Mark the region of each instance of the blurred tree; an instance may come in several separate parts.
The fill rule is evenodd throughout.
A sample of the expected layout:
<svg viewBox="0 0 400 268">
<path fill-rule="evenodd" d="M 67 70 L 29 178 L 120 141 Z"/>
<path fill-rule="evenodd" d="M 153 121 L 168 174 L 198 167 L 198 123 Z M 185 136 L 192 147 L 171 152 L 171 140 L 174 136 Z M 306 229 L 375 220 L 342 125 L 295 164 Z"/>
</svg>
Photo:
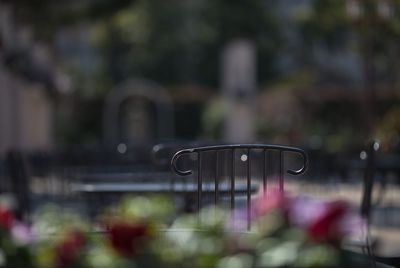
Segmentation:
<svg viewBox="0 0 400 268">
<path fill-rule="evenodd" d="M 400 83 L 399 77 L 400 65 L 395 59 L 400 56 L 400 47 L 397 40 L 400 36 L 400 2 L 395 0 L 314 0 L 311 11 L 301 18 L 300 22 L 301 32 L 305 42 L 304 48 L 308 56 L 312 58 L 313 49 L 317 48 L 322 49 L 342 51 L 351 47 L 358 60 L 358 64 L 362 75 L 362 83 L 356 87 L 364 89 L 360 93 L 358 118 L 362 125 L 355 126 L 350 117 L 343 117 L 337 122 L 342 126 L 352 130 L 353 135 L 346 135 L 349 139 L 344 144 L 360 141 L 360 138 L 370 139 L 373 134 L 373 130 L 382 111 L 378 111 L 379 103 L 379 89 L 384 88 L 392 92 Z M 338 109 L 333 109 L 320 116 L 324 122 L 333 122 L 328 118 L 333 118 Z M 348 89 L 355 86 L 348 84 L 343 87 Z M 320 79 L 324 75 L 319 71 Z M 347 111 L 353 110 L 349 105 Z M 341 105 L 338 98 L 338 105 Z"/>
<path fill-rule="evenodd" d="M 301 17 L 299 21 L 302 35 L 305 41 L 305 48 L 311 48 L 323 45 L 329 49 L 342 49 L 345 47 L 353 46 L 355 52 L 361 59 L 367 84 L 382 82 L 398 84 L 400 82 L 398 73 L 400 69 L 399 61 L 394 60 L 400 56 L 400 47 L 397 40 L 400 36 L 400 2 L 395 0 L 314 0 L 311 12 Z"/>
<path fill-rule="evenodd" d="M 399 151 L 400 147 L 400 109 L 397 105 L 393 108 L 389 108 L 380 121 L 377 125 L 374 131 L 377 138 L 381 141 L 382 149 L 385 151 Z"/>
<path fill-rule="evenodd" d="M 274 77 L 274 60 L 280 45 L 279 26 L 272 13 L 274 1 L 254 0 L 241 1 L 237 0 L 179 0 L 173 1 L 151 0 L 73 0 L 67 1 L 45 0 L 0 0 L 13 6 L 15 18 L 20 25 L 26 25 L 32 29 L 36 40 L 49 44 L 50 53 L 56 57 L 55 62 L 63 67 L 72 78 L 74 91 L 70 97 L 57 98 L 55 107 L 59 110 L 87 101 L 96 103 L 95 108 L 100 110 L 98 103 L 109 91 L 128 77 L 140 76 L 155 80 L 165 85 L 188 84 L 192 83 L 218 88 L 220 50 L 229 39 L 244 37 L 253 39 L 257 45 L 258 61 L 258 77 L 262 84 Z M 68 114 L 56 122 L 63 122 L 64 126 L 56 133 L 66 133 L 67 139 L 76 143 L 79 139 L 79 135 L 90 138 L 96 135 L 93 130 L 88 130 L 87 123 L 97 119 L 100 111 L 80 113 L 81 109 L 77 108 L 69 112 L 57 111 L 61 114 Z M 55 41 L 58 33 L 67 28 L 71 31 L 86 30 L 85 42 L 91 42 L 90 48 L 95 56 L 95 61 L 80 59 L 73 61 L 73 57 L 82 58 L 84 51 L 73 55 L 62 55 Z M 79 112 L 79 122 L 73 120 Z M 63 106 L 57 101 L 64 102 Z"/>
<path fill-rule="evenodd" d="M 102 19 L 107 17 L 124 8 L 135 0 L 72 0 L 68 1 L 46 0 L 1 0 L 2 2 L 10 4 L 14 7 L 14 14 L 18 22 L 32 26 L 37 37 L 41 39 L 50 40 L 54 37 L 55 33 L 60 30 L 60 27 L 92 20 Z"/>
<path fill-rule="evenodd" d="M 278 26 L 270 11 L 271 7 L 261 0 L 239 1 L 216 0 L 211 1 L 184 0 L 168 2 L 157 0 L 138 0 L 128 8 L 115 14 L 110 20 L 101 21 L 98 26 L 99 35 L 97 41 L 102 50 L 107 73 L 112 73 L 113 83 L 118 82 L 122 79 L 132 75 L 141 75 L 166 84 L 195 83 L 216 86 L 218 83 L 219 55 L 221 48 L 227 40 L 239 37 L 247 37 L 256 41 L 259 53 L 259 73 L 260 81 L 264 82 L 272 76 L 273 57 L 279 45 L 279 31 Z M 116 74 L 113 70 L 119 70 Z"/>
<path fill-rule="evenodd" d="M 307 45 L 308 46 L 312 46 L 316 44 L 322 44 L 330 49 L 341 48 L 345 45 L 349 31 L 349 20 L 346 11 L 346 0 L 314 0 L 311 11 L 303 16 L 299 17 L 300 27 L 303 38 Z"/>
</svg>

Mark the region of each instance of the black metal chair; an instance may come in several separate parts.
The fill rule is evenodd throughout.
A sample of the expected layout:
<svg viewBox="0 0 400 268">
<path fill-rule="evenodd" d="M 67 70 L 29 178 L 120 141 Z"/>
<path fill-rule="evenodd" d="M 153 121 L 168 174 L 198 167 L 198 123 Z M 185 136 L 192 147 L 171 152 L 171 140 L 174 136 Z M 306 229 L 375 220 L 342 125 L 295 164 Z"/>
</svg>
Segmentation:
<svg viewBox="0 0 400 268">
<path fill-rule="evenodd" d="M 195 201 L 198 211 L 204 203 L 204 197 L 212 195 L 214 199 L 209 203 L 221 204 L 221 197 L 228 196 L 230 209 L 234 209 L 235 205 L 235 196 L 240 195 L 245 195 L 247 207 L 247 220 L 249 224 L 251 213 L 251 196 L 257 189 L 255 183 L 261 184 L 265 192 L 268 181 L 274 178 L 278 178 L 278 189 L 283 192 L 284 184 L 285 163 L 287 154 L 296 154 L 302 157 L 301 164 L 298 170 L 291 169 L 287 169 L 286 172 L 291 175 L 298 175 L 302 174 L 306 171 L 308 163 L 308 156 L 302 149 L 291 147 L 275 145 L 253 144 L 237 144 L 235 145 L 222 145 L 191 148 L 178 151 L 173 157 L 171 161 L 171 166 L 173 171 L 180 176 L 197 175 L 192 178 L 197 186 Z"/>
<path fill-rule="evenodd" d="M 371 259 L 380 263 L 395 267 L 400 267 L 400 256 L 393 256 L 389 257 L 379 256 L 374 253 L 374 245 L 376 241 L 370 238 L 369 229 L 371 224 L 371 220 L 372 212 L 374 206 L 372 198 L 372 194 L 375 182 L 375 178 L 377 157 L 377 153 L 379 149 L 379 141 L 373 141 L 368 144 L 366 152 L 366 166 L 364 172 L 364 181 L 362 201 L 360 210 L 361 216 L 367 224 L 366 229 L 366 244 L 367 252 Z"/>
<path fill-rule="evenodd" d="M 17 203 L 16 216 L 20 219 L 25 219 L 30 211 L 29 188 L 29 176 L 26 161 L 22 152 L 18 151 L 9 151 L 6 156 L 6 165 L 7 167 L 10 190 L 14 197 Z"/>
</svg>

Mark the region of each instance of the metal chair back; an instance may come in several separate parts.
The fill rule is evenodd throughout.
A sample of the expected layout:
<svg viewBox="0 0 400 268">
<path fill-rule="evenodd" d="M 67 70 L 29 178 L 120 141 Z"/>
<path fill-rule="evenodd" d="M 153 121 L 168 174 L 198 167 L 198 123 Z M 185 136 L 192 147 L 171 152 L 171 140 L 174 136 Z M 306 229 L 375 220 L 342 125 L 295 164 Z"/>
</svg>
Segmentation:
<svg viewBox="0 0 400 268">
<path fill-rule="evenodd" d="M 178 151 L 173 157 L 171 161 L 172 170 L 177 174 L 181 176 L 186 176 L 197 173 L 197 210 L 200 210 L 203 202 L 203 195 L 213 191 L 213 202 L 216 206 L 221 200 L 221 195 L 228 195 L 231 210 L 235 208 L 235 193 L 245 194 L 246 198 L 248 222 L 251 216 L 251 197 L 254 187 L 252 187 L 256 176 L 259 175 L 259 182 L 265 191 L 267 186 L 267 182 L 273 175 L 278 177 L 278 190 L 283 191 L 284 187 L 284 176 L 285 172 L 292 175 L 298 175 L 302 174 L 306 171 L 308 164 L 308 157 L 304 150 L 292 147 L 275 145 L 255 144 L 236 144 L 232 145 L 222 145 L 191 148 Z M 298 170 L 292 169 L 285 169 L 285 155 L 289 153 L 296 154 L 301 157 L 301 165 Z M 187 164 L 184 168 L 185 159 L 180 160 L 185 154 L 197 162 L 191 167 Z M 237 190 L 239 180 L 244 183 L 244 191 Z M 213 186 L 205 189 L 206 176 Z M 275 152 L 275 166 L 271 164 L 272 152 Z M 225 185 L 221 185 L 221 178 L 225 178 Z M 277 175 L 270 172 L 275 168 Z"/>
</svg>

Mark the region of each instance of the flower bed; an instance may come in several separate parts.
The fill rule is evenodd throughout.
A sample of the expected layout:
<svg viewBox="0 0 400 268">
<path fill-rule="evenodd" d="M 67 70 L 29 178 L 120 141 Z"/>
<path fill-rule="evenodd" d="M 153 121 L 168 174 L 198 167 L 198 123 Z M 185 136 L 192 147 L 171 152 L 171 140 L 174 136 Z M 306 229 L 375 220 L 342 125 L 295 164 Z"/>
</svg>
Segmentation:
<svg viewBox="0 0 400 268">
<path fill-rule="evenodd" d="M 198 215 L 175 215 L 173 202 L 167 198 L 158 196 L 150 198 L 139 197 L 123 199 L 117 207 L 110 209 L 98 217 L 96 223 L 89 223 L 76 215 L 53 206 L 45 207 L 36 214 L 30 227 L 16 221 L 11 211 L 4 206 L 0 207 L 0 267 L 75 268 L 88 267 L 94 268 L 117 267 L 194 267 L 201 268 L 216 267 L 220 268 L 271 267 L 343 267 L 349 260 L 341 249 L 343 240 L 351 233 L 355 217 L 349 213 L 347 205 L 342 202 L 328 202 L 302 197 L 290 197 L 277 192 L 273 192 L 254 198 L 248 226 L 248 212 L 244 209 L 230 211 L 213 207 L 203 209 Z"/>
</svg>

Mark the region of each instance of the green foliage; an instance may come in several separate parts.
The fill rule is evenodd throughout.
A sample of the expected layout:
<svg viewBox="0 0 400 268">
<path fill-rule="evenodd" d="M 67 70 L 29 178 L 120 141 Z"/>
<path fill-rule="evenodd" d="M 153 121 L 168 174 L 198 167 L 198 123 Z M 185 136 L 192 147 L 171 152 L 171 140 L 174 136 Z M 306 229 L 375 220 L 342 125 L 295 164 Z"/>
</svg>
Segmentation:
<svg viewBox="0 0 400 268">
<path fill-rule="evenodd" d="M 33 26 L 36 36 L 45 40 L 52 40 L 56 32 L 63 26 L 74 24 L 87 20 L 94 20 L 108 17 L 118 11 L 124 8 L 135 0 L 91 0 L 69 1 L 45 0 L 11 0 L 10 3 L 14 6 L 15 10 L 16 19 L 20 22 Z"/>
<path fill-rule="evenodd" d="M 314 0 L 311 11 L 303 16 L 299 17 L 299 24 L 303 38 L 307 47 L 323 44 L 327 49 L 338 49 L 348 47 L 352 45 L 358 55 L 359 54 L 364 64 L 370 64 L 376 73 L 375 76 L 390 81 L 397 81 L 399 66 L 395 60 L 400 54 L 400 48 L 397 41 L 400 36 L 400 1 L 389 1 L 391 4 L 391 14 L 384 15 L 379 9 L 380 1 L 372 0 L 359 1 L 359 14 L 351 14 L 346 4 L 347 0 Z"/>
<path fill-rule="evenodd" d="M 299 19 L 300 27 L 306 43 L 309 45 L 318 42 L 325 44 L 329 48 L 342 47 L 349 29 L 349 21 L 346 12 L 345 0 L 315 0 L 311 12 L 305 16 Z"/>
<path fill-rule="evenodd" d="M 381 1 L 375 0 L 355 1 L 359 4 L 352 12 L 348 5 L 349 1 L 343 0 L 314 0 L 311 10 L 299 19 L 300 28 L 304 41 L 305 53 L 312 59 L 314 48 L 324 49 L 328 54 L 330 50 L 347 51 L 352 47 L 354 54 L 354 58 L 359 67 L 362 81 L 358 81 L 358 89 L 352 88 L 353 84 L 345 84 L 345 88 L 352 90 L 365 90 L 360 94 L 366 94 L 364 105 L 368 106 L 370 110 L 370 115 L 360 114 L 355 111 L 344 115 L 339 119 L 334 117 L 344 110 L 350 111 L 356 106 L 360 110 L 360 102 L 353 105 L 338 97 L 338 101 L 342 103 L 342 108 L 336 109 L 330 109 L 313 114 L 311 125 L 316 125 L 315 121 L 320 121 L 319 125 L 325 129 L 319 135 L 326 141 L 329 150 L 338 151 L 363 139 L 371 139 L 372 129 L 363 117 L 378 117 L 377 108 L 382 100 L 377 97 L 378 88 L 386 88 L 389 92 L 395 90 L 399 80 L 400 65 L 396 59 L 400 56 L 400 47 L 397 42 L 400 35 L 400 1 Z M 333 76 L 338 75 L 333 73 L 323 73 L 327 70 L 316 70 L 323 84 Z M 386 3 L 390 4 L 387 9 L 382 10 L 382 5 Z M 386 136 L 381 131 L 377 131 L 380 137 Z M 377 128 L 384 128 L 382 123 Z M 326 108 L 331 104 L 325 103 Z M 348 118 L 354 119 L 349 122 Z"/>
<path fill-rule="evenodd" d="M 375 128 L 374 133 L 376 137 L 380 139 L 382 146 L 383 150 L 386 151 L 395 150 L 399 148 L 400 142 L 400 107 L 395 107 L 390 109 L 385 113 L 380 121 Z"/>
<path fill-rule="evenodd" d="M 96 42 L 101 49 L 105 66 L 109 66 L 108 70 L 115 83 L 129 76 L 144 76 L 163 83 L 172 84 L 191 82 L 216 86 L 218 82 L 218 68 L 221 49 L 228 40 L 241 37 L 250 38 L 256 41 L 261 59 L 260 66 L 262 81 L 271 76 L 271 60 L 278 46 L 278 26 L 268 8 L 262 0 L 240 1 L 229 1 L 223 0 L 211 1 L 182 0 L 169 2 L 157 0 L 139 0 L 128 8 L 115 14 L 111 19 L 98 24 Z"/>
</svg>

